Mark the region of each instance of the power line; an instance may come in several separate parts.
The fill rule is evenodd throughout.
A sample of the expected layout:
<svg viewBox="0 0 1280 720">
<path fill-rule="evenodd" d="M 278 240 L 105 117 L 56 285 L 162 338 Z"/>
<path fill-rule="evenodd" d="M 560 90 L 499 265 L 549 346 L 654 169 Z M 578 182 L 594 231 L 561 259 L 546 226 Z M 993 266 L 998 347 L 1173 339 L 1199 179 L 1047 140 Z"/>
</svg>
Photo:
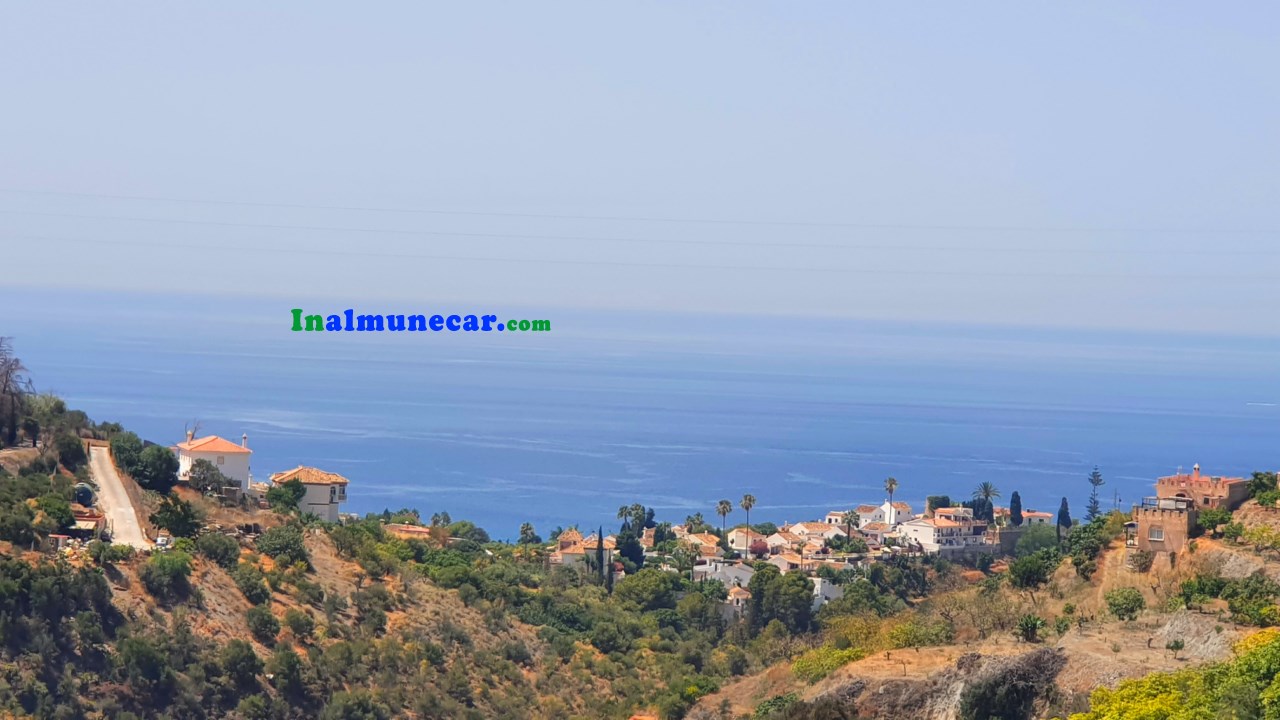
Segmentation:
<svg viewBox="0 0 1280 720">
<path fill-rule="evenodd" d="M 104 215 L 21 210 L 0 208 L 2 214 L 79 219 L 261 229 L 360 233 L 403 236 L 566 241 L 601 243 L 725 246 L 737 247 L 830 249 L 849 251 L 859 250 L 953 252 L 967 253 L 986 252 L 1022 254 L 1114 255 L 1151 255 L 1154 251 L 1111 248 L 1057 248 L 1006 246 L 973 247 L 967 246 L 838 243 L 685 239 L 509 233 L 391 229 L 365 227 L 236 222 L 232 221 Z M 1280 255 L 1280 249 L 1263 250 L 1179 249 L 1162 249 L 1157 252 L 1164 255 L 1263 256 Z"/>
<path fill-rule="evenodd" d="M 502 217 L 572 220 L 645 222 L 657 223 L 854 228 L 861 229 L 927 230 L 1011 232 L 1082 233 L 1225 234 L 1280 234 L 1280 230 L 1239 228 L 1192 229 L 1187 228 L 1099 227 L 1069 227 L 994 225 L 871 223 L 711 218 L 680 218 L 653 216 L 595 215 L 494 211 L 479 211 L 359 206 L 198 199 L 188 198 L 5 188 L 0 188 L 0 192 L 18 194 L 229 206 L 386 213 Z"/>
<path fill-rule="evenodd" d="M 1269 274 L 1247 275 L 1214 275 L 1061 273 L 1025 272 L 1007 273 L 959 271 L 905 270 L 819 266 L 780 266 L 672 263 L 501 257 L 489 257 L 308 248 L 304 249 L 261 246 L 234 246 L 218 245 L 218 250 L 232 252 L 298 254 L 371 258 L 384 258 L 538 265 L 604 266 L 721 271 L 803 272 L 877 276 L 936 276 L 959 277 L 1092 279 L 1132 280 L 1137 279 L 1196 281 L 1210 280 L 1274 282 L 1275 277 Z M 5 239 L 89 244 L 99 246 L 123 245 L 173 250 L 207 250 L 209 245 L 125 240 L 106 240 L 28 235 L 8 235 Z"/>
</svg>

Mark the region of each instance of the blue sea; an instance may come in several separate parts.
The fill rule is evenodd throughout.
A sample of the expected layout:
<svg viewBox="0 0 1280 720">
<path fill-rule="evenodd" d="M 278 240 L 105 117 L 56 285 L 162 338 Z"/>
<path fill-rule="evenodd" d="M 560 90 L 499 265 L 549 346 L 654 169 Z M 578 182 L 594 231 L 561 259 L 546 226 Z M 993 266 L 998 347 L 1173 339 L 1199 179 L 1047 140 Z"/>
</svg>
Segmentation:
<svg viewBox="0 0 1280 720">
<path fill-rule="evenodd" d="M 306 312 L 469 313 L 551 319 L 553 332 L 544 334 L 366 334 L 290 332 L 290 299 L 147 296 L 0 288 L 0 335 L 11 336 L 39 391 L 55 391 L 96 420 L 116 420 L 155 443 L 179 442 L 188 423 L 233 440 L 248 433 L 255 479 L 305 463 L 350 477 L 348 511 L 363 513 L 408 507 L 474 520 L 497 538 L 512 538 L 525 520 L 544 534 L 557 526 L 612 526 L 618 506 L 641 501 L 672 522 L 698 511 L 713 521 L 716 500 L 756 495 L 752 521 L 798 521 L 882 498 L 884 477 L 899 479 L 898 497 L 919 508 L 927 494 L 967 497 L 978 482 L 991 481 L 1007 496 L 1017 489 L 1027 507 L 1053 511 L 1063 495 L 1080 514 L 1089 490 L 1086 477 L 1095 464 L 1105 476 L 1104 505 L 1126 507 L 1150 491 L 1153 478 L 1199 462 L 1206 473 L 1228 475 L 1280 467 L 1276 444 L 1280 427 L 1280 338 L 891 323 L 830 319 L 590 312 L 579 310 L 306 302 Z"/>
</svg>

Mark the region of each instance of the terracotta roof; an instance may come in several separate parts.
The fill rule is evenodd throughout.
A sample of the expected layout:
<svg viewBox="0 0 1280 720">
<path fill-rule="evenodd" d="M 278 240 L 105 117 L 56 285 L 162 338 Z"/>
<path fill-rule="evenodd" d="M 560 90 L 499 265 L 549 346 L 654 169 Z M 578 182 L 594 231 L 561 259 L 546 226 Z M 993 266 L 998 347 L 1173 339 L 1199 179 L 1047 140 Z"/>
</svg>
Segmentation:
<svg viewBox="0 0 1280 720">
<path fill-rule="evenodd" d="M 728 597 L 751 598 L 751 593 L 740 586 L 734 585 L 728 592 Z"/>
<path fill-rule="evenodd" d="M 856 508 L 856 512 L 860 514 L 871 514 L 880 508 L 878 506 L 870 505 L 861 505 Z"/>
<path fill-rule="evenodd" d="M 691 533 L 686 536 L 685 540 L 693 540 L 704 546 L 717 546 L 720 540 L 716 535 L 709 533 Z"/>
<path fill-rule="evenodd" d="M 898 510 L 903 511 L 910 512 L 912 507 L 908 503 L 899 501 L 897 502 L 891 503 L 891 506 Z"/>
<path fill-rule="evenodd" d="M 799 543 L 804 542 L 805 539 L 789 531 L 781 530 L 769 537 L 772 537 L 776 536 L 783 541 L 789 543 Z"/>
<path fill-rule="evenodd" d="M 739 535 L 746 534 L 748 538 L 752 540 L 757 539 L 763 539 L 767 537 L 753 530 L 740 527 L 730 530 L 730 533 Z"/>
<path fill-rule="evenodd" d="M 1053 513 L 1034 511 L 1025 511 L 1022 513 L 1024 517 L 1042 517 L 1049 518 L 1053 517 Z"/>
<path fill-rule="evenodd" d="M 564 531 L 556 538 L 561 542 L 576 542 L 582 540 L 582 535 L 576 528 L 570 528 Z"/>
<path fill-rule="evenodd" d="M 349 481 L 344 477 L 335 473 L 326 472 L 313 467 L 300 466 L 295 469 L 273 474 L 270 478 L 273 483 L 280 484 L 296 479 L 305 485 L 347 485 Z"/>
<path fill-rule="evenodd" d="M 790 552 L 783 552 L 785 553 L 780 553 L 774 556 L 775 557 L 797 565 L 801 564 L 803 560 L 800 555 Z"/>
<path fill-rule="evenodd" d="M 246 454 L 253 453 L 249 448 L 217 436 L 207 436 L 176 444 L 176 448 L 190 452 L 204 452 L 229 454 L 242 453 Z"/>
<path fill-rule="evenodd" d="M 873 522 L 865 525 L 861 528 L 863 532 L 884 532 L 890 529 L 886 523 L 880 522 Z"/>
<path fill-rule="evenodd" d="M 934 518 L 923 521 L 935 527 L 959 527 L 959 523 L 949 520 L 941 518 Z"/>
</svg>

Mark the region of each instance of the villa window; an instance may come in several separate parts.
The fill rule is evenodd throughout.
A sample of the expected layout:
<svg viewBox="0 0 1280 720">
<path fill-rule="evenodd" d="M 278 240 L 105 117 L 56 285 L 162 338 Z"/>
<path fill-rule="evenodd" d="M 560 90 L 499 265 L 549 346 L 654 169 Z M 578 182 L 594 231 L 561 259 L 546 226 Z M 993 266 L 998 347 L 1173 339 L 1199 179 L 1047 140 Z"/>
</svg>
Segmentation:
<svg viewBox="0 0 1280 720">
<path fill-rule="evenodd" d="M 1148 539 L 1152 541 L 1164 541 L 1164 534 L 1162 526 L 1153 526 L 1149 528 Z"/>
<path fill-rule="evenodd" d="M 217 456 L 216 459 L 216 464 L 219 465 L 223 465 L 225 461 L 225 456 Z"/>
</svg>

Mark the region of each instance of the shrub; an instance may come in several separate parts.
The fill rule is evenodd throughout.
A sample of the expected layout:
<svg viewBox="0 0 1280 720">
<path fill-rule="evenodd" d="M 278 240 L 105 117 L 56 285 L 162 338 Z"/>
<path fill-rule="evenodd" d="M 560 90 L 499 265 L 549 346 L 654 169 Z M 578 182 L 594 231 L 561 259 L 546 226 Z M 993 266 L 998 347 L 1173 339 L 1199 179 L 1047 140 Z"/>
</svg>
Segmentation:
<svg viewBox="0 0 1280 720">
<path fill-rule="evenodd" d="M 252 685 L 256 680 L 256 676 L 263 671 L 263 663 L 250 644 L 242 640 L 234 639 L 221 649 L 219 660 L 222 669 L 233 682 L 240 687 L 246 687 Z"/>
<path fill-rule="evenodd" d="M 791 668 L 794 675 L 798 678 L 810 683 L 817 682 L 835 670 L 844 665 L 857 660 L 865 656 L 865 652 L 858 648 L 837 649 L 829 646 L 825 646 L 808 651 L 795 660 Z"/>
<path fill-rule="evenodd" d="M 232 577 L 238 588 L 250 603 L 257 605 L 267 601 L 270 597 L 270 591 L 265 582 L 262 572 L 254 565 L 242 562 L 231 573 Z"/>
<path fill-rule="evenodd" d="M 137 435 L 131 432 L 124 432 L 116 435 L 110 440 L 110 451 L 116 465 L 127 474 L 134 475 L 139 465 L 140 456 L 144 445 Z"/>
<path fill-rule="evenodd" d="M 1144 598 L 1136 588 L 1121 588 L 1109 592 L 1104 596 L 1111 613 L 1121 620 L 1135 620 L 1140 612 L 1146 607 Z"/>
<path fill-rule="evenodd" d="M 80 467 L 87 461 L 87 457 L 82 439 L 73 434 L 65 433 L 59 435 L 55 440 L 55 446 L 58 456 L 59 462 L 69 470 L 73 472 Z"/>
<path fill-rule="evenodd" d="M 265 498 L 272 508 L 279 512 L 288 513 L 296 510 L 299 503 L 306 493 L 306 489 L 303 483 L 295 478 L 284 483 L 274 485 L 268 489 Z"/>
<path fill-rule="evenodd" d="M 134 550 L 131 546 L 119 544 L 111 544 L 100 541 L 92 541 L 88 547 L 88 551 L 94 562 L 100 566 L 104 566 L 129 560 L 134 555 Z"/>
<path fill-rule="evenodd" d="M 301 528 L 296 525 L 287 525 L 268 530 L 259 537 L 256 543 L 256 548 L 261 552 L 271 557 L 279 563 L 291 564 L 299 562 L 309 565 L 309 556 L 305 548 Z"/>
<path fill-rule="evenodd" d="M 166 494 L 177 481 L 177 474 L 179 466 L 178 460 L 172 451 L 165 447 L 157 445 L 151 445 L 144 448 L 139 455 L 137 466 L 131 473 L 136 481 L 145 488 Z"/>
<path fill-rule="evenodd" d="M 157 598 L 166 601 L 173 601 L 185 597 L 190 589 L 188 580 L 191 570 L 191 557 L 185 553 L 175 550 L 155 555 L 144 565 L 139 574 L 141 580 L 148 591 Z"/>
<path fill-rule="evenodd" d="M 230 569 L 236 565 L 240 556 L 240 545 L 236 539 L 219 533 L 206 533 L 197 538 L 196 545 L 200 554 L 224 568 Z"/>
<path fill-rule="evenodd" d="M 192 504 L 172 495 L 168 495 L 162 501 L 156 512 L 151 515 L 149 519 L 154 525 L 167 530 L 176 537 L 193 537 L 200 529 L 203 521 L 201 515 Z"/>
<path fill-rule="evenodd" d="M 1149 571 L 1153 563 L 1155 555 L 1154 552 L 1138 550 L 1131 553 L 1130 558 L 1134 569 L 1138 572 L 1145 573 Z"/>
<path fill-rule="evenodd" d="M 784 695 L 773 696 L 757 705 L 752 716 L 753 720 L 768 720 L 776 716 L 780 716 L 788 709 L 800 702 L 799 696 L 795 693 L 788 693 Z"/>
<path fill-rule="evenodd" d="M 315 622 L 309 613 L 296 609 L 291 608 L 285 612 L 283 620 L 283 625 L 290 630 L 294 637 L 303 640 L 310 638 L 314 632 L 315 626 Z"/>
<path fill-rule="evenodd" d="M 1033 614 L 1026 614 L 1019 619 L 1017 625 L 1016 633 L 1019 638 L 1026 642 L 1036 642 L 1040 631 L 1046 627 L 1046 623 L 1044 619 Z"/>
<path fill-rule="evenodd" d="M 247 612 L 246 618 L 249 629 L 253 636 L 265 645 L 273 645 L 280 630 L 280 623 L 268 607 L 263 605 L 256 605 Z"/>
</svg>

